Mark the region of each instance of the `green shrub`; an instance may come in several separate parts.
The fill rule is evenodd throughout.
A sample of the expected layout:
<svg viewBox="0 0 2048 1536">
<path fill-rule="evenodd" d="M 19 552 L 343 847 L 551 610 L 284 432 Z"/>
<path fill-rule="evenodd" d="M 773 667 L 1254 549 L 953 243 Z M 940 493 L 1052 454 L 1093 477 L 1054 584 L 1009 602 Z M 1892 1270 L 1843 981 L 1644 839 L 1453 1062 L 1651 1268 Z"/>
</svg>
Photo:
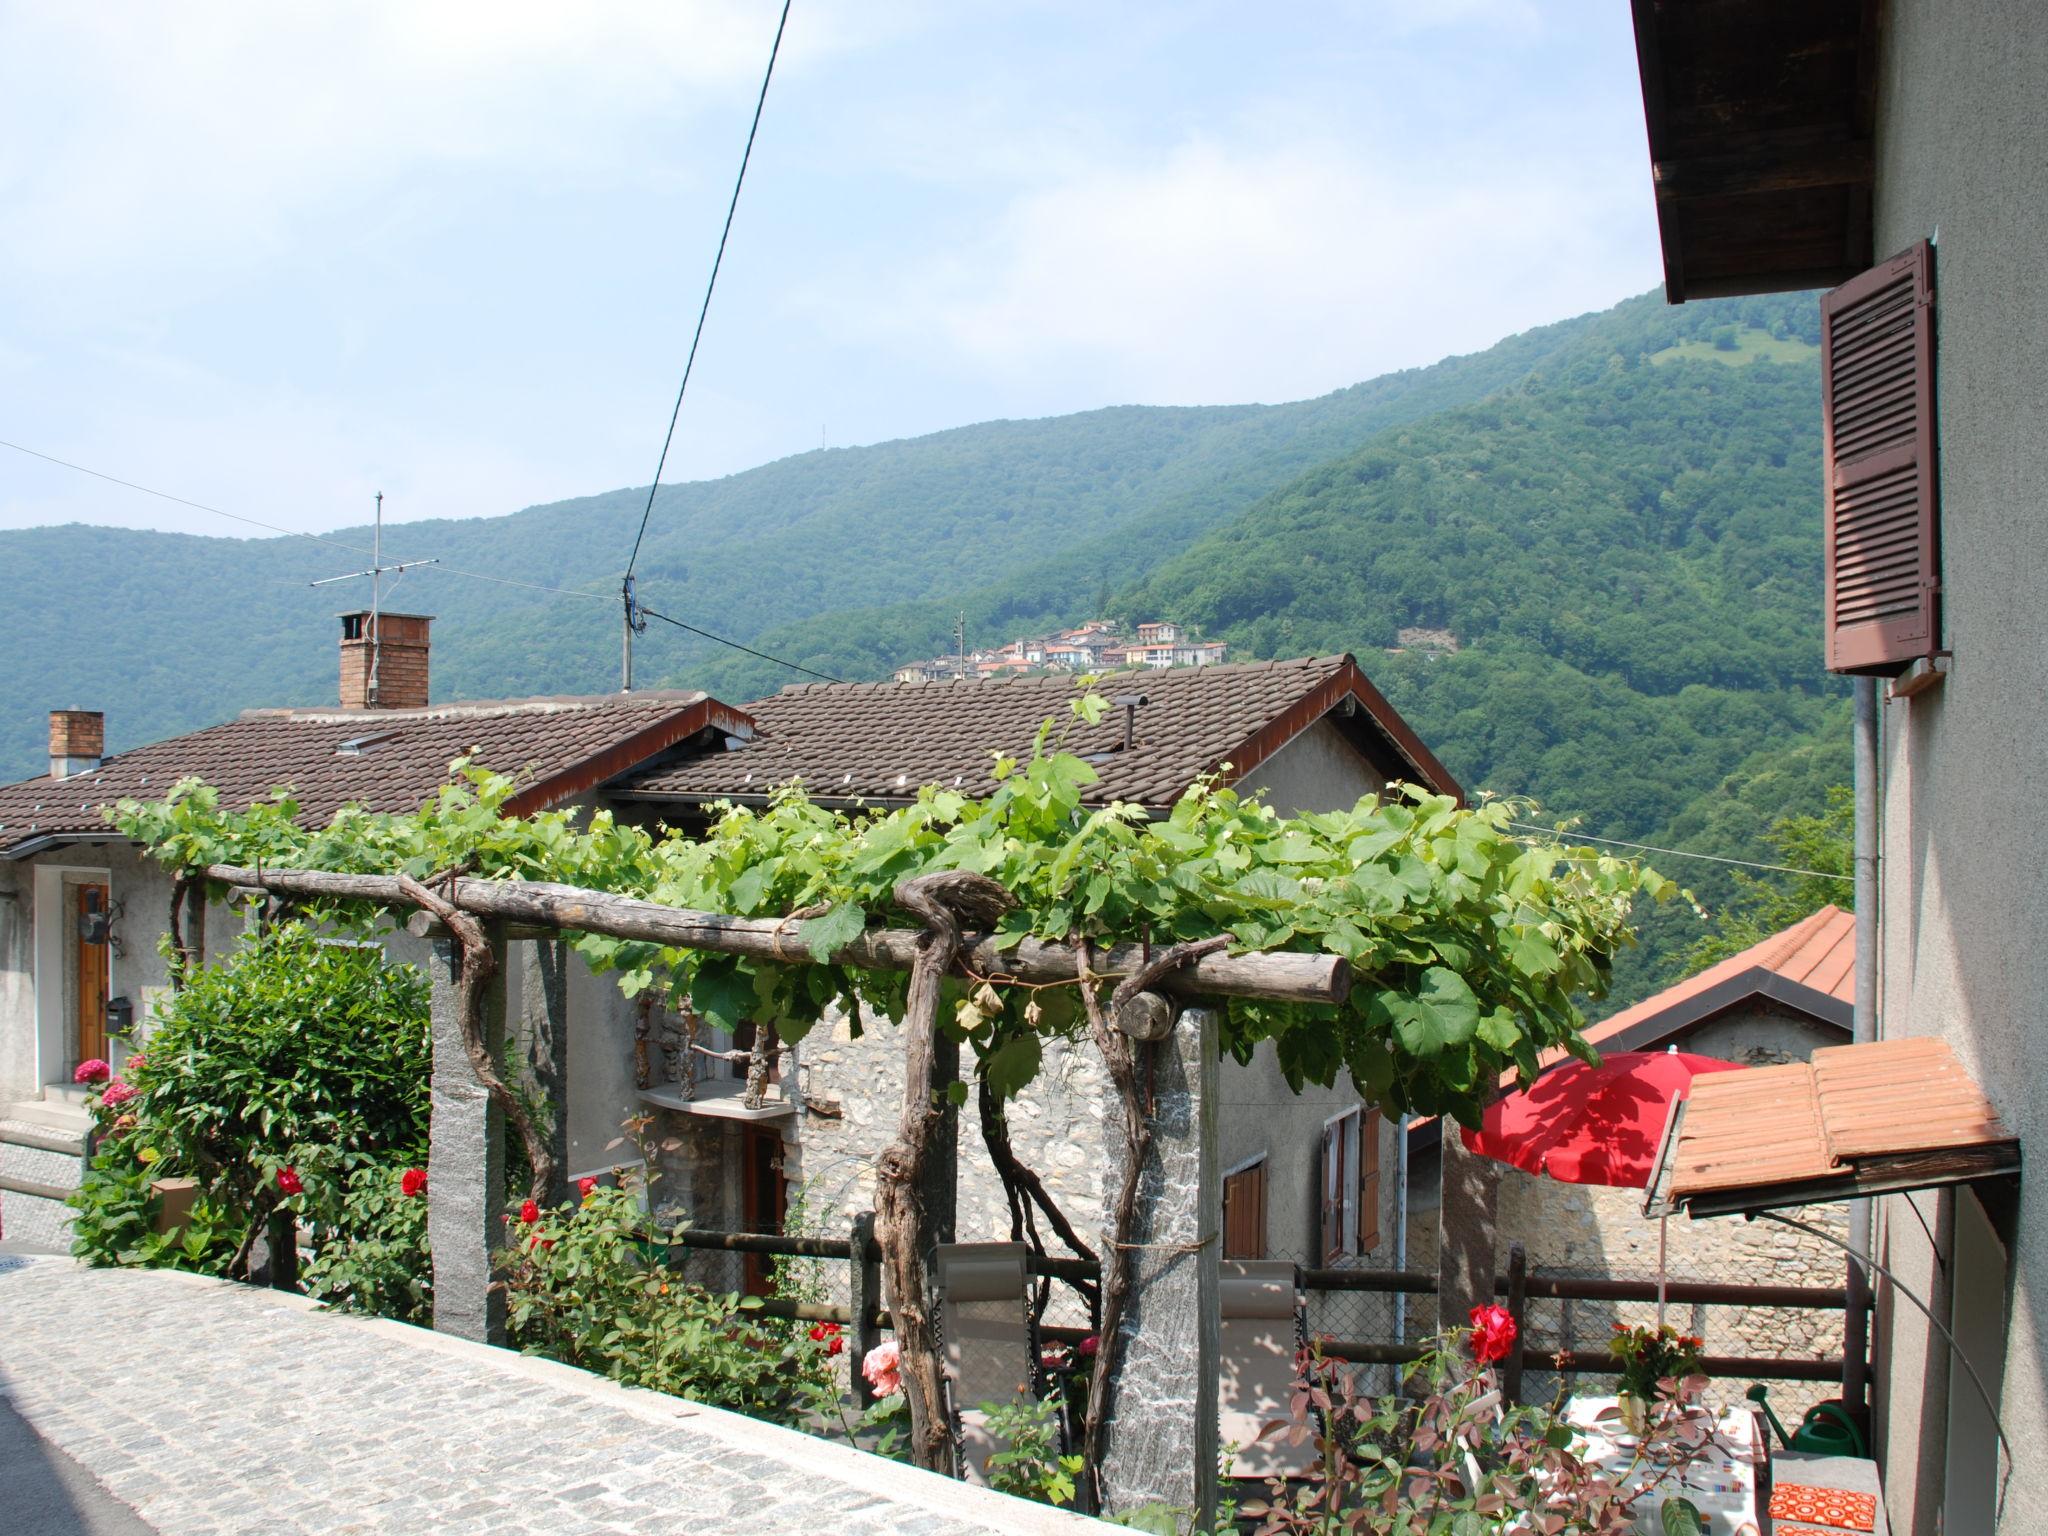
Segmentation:
<svg viewBox="0 0 2048 1536">
<path fill-rule="evenodd" d="M 300 1274 L 307 1292 L 336 1307 L 424 1325 L 432 1321 L 432 1265 L 427 1239 L 428 1210 L 423 1171 L 395 1164 L 377 1164 L 359 1168 L 349 1176 L 335 1225 L 317 1233 L 317 1249 Z M 417 1192 L 406 1193 L 408 1176 L 419 1173 Z"/>
<path fill-rule="evenodd" d="M 838 1416 L 838 1399 L 830 1363 L 842 1338 L 836 1327 L 762 1318 L 757 1299 L 707 1291 L 670 1274 L 657 1259 L 661 1244 L 646 1241 L 646 1221 L 634 1194 L 597 1186 L 578 1203 L 540 1211 L 529 1202 L 508 1221 L 509 1248 L 498 1256 L 508 1282 L 510 1331 L 518 1347 L 635 1385 L 692 1399 L 792 1427 L 816 1427 Z"/>
<path fill-rule="evenodd" d="M 101 1141 L 77 1196 L 73 1252 L 92 1263 L 168 1264 L 220 1274 L 227 1269 L 255 1222 L 272 1206 L 329 1235 L 347 1234 L 350 1183 L 359 1170 L 424 1160 L 429 1108 L 428 987 L 416 969 L 388 964 L 380 947 L 335 941 L 303 923 L 290 923 L 244 938 L 222 963 L 196 970 L 162 1008 L 145 1049 L 92 1099 Z M 201 1190 L 191 1220 L 171 1234 L 155 1234 L 154 1181 L 169 1177 L 193 1178 Z"/>
</svg>

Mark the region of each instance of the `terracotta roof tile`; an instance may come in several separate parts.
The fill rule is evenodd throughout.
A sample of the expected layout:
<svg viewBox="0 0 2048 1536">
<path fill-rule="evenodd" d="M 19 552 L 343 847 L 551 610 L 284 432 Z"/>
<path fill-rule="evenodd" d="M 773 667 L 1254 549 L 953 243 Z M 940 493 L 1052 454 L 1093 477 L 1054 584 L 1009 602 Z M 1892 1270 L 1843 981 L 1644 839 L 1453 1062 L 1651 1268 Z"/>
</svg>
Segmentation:
<svg viewBox="0 0 2048 1536">
<path fill-rule="evenodd" d="M 395 813 L 417 808 L 446 780 L 448 762 L 473 748 L 486 765 L 523 778 L 522 810 L 568 797 L 652 758 L 703 729 L 749 730 L 749 717 L 697 692 L 661 692 L 443 705 L 420 710 L 255 710 L 227 723 L 118 754 L 91 773 L 58 780 L 46 776 L 0 787 L 0 851 L 49 835 L 107 832 L 100 808 L 126 797 L 159 798 L 183 777 L 199 776 L 221 791 L 224 804 L 243 807 L 282 784 L 292 787 L 307 822 L 318 825 L 347 803 Z"/>
<path fill-rule="evenodd" d="M 1811 1061 L 1699 1078 L 1693 1085 L 1670 1157 L 1669 1200 L 1680 1203 L 1702 1199 L 1731 1208 L 1728 1198 L 1754 1192 L 1765 1203 L 1802 1203 L 1864 1188 L 1926 1186 L 2008 1170 L 2018 1163 L 2017 1140 L 1944 1041 L 1929 1036 L 1904 1038 L 1817 1050 Z"/>
<path fill-rule="evenodd" d="M 1456 794 L 1459 788 L 1347 656 L 1182 668 L 1115 675 L 1097 687 L 1108 698 L 1141 693 L 1149 702 L 1136 712 L 1133 745 L 1124 749 L 1125 712 L 1112 707 L 1094 727 L 1071 722 L 1068 704 L 1077 691 L 1072 677 L 1019 678 L 996 682 L 926 682 L 798 685 L 746 706 L 761 730 L 740 750 L 703 756 L 636 775 L 619 793 L 663 800 L 698 801 L 757 798 L 796 778 L 821 802 L 908 800 L 929 783 L 981 796 L 993 791 L 992 754 L 1027 752 L 1040 723 L 1052 719 L 1068 750 L 1088 758 L 1101 778 L 1086 794 L 1095 804 L 1117 799 L 1159 808 L 1171 804 L 1197 775 L 1231 763 L 1234 777 L 1249 771 L 1307 726 L 1350 698 L 1360 741 L 1382 772 Z"/>
</svg>

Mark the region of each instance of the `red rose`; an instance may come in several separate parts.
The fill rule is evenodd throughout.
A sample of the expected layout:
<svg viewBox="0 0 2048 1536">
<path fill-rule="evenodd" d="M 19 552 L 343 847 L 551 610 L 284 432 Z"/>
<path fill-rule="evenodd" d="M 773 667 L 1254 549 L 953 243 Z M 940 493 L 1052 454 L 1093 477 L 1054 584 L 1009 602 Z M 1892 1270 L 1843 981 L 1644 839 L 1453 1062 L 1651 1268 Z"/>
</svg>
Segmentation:
<svg viewBox="0 0 2048 1536">
<path fill-rule="evenodd" d="M 1506 1358 L 1514 1346 L 1517 1336 L 1517 1327 L 1511 1314 L 1500 1305 L 1482 1305 L 1472 1309 L 1470 1315 L 1472 1330 L 1471 1348 L 1474 1359 L 1482 1365 L 1495 1363 Z"/>
<path fill-rule="evenodd" d="M 840 1324 L 822 1322 L 813 1325 L 809 1332 L 809 1337 L 815 1342 L 826 1343 L 828 1356 L 835 1356 L 843 1351 L 844 1345 Z"/>
<path fill-rule="evenodd" d="M 295 1168 L 287 1166 L 277 1171 L 276 1182 L 279 1189 L 285 1196 L 295 1196 L 303 1190 L 303 1183 Z"/>
<path fill-rule="evenodd" d="M 524 1224 L 532 1224 L 538 1221 L 540 1214 L 540 1208 L 535 1200 L 528 1198 L 522 1204 L 519 1210 L 519 1220 Z"/>
<path fill-rule="evenodd" d="M 598 1180 L 594 1177 L 582 1177 L 577 1182 L 577 1189 L 579 1198 L 587 1200 L 598 1187 Z"/>
<path fill-rule="evenodd" d="M 428 1176 L 426 1170 L 419 1168 L 410 1168 L 402 1174 L 400 1185 L 402 1194 L 408 1198 L 417 1196 L 424 1192 L 427 1186 Z"/>
<path fill-rule="evenodd" d="M 1084 1358 L 1093 1357 L 1097 1353 L 1099 1346 L 1099 1335 L 1089 1335 L 1079 1342 L 1076 1348 L 1077 1356 Z"/>
</svg>

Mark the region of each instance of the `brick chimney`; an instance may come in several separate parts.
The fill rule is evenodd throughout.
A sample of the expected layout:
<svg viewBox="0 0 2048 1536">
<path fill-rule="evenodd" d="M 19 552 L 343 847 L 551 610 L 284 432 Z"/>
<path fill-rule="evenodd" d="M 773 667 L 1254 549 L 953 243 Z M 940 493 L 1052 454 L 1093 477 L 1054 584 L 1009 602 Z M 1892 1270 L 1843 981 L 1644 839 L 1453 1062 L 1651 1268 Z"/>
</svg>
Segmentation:
<svg viewBox="0 0 2048 1536">
<path fill-rule="evenodd" d="M 49 714 L 49 775 L 56 780 L 99 769 L 104 752 L 104 712 L 73 710 L 52 710 Z"/>
<path fill-rule="evenodd" d="M 386 611 L 373 617 L 367 610 L 341 614 L 340 665 L 340 705 L 345 709 L 421 709 L 429 703 L 429 616 Z"/>
</svg>

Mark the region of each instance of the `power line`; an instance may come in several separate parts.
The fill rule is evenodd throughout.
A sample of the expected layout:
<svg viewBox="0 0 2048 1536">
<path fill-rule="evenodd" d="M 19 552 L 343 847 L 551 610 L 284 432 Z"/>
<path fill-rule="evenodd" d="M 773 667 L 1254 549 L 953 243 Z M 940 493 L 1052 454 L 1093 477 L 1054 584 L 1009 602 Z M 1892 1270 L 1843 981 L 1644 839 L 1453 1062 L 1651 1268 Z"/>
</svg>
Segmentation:
<svg viewBox="0 0 2048 1536">
<path fill-rule="evenodd" d="M 789 12 L 790 0 L 784 2 L 731 197 L 670 421 L 626 571 L 626 577 L 631 578 L 647 526 L 698 349 L 732 225 Z"/>
<path fill-rule="evenodd" d="M 674 626 L 752 656 L 831 683 L 843 683 L 844 680 L 764 652 L 640 605 L 636 605 L 638 613 L 646 618 L 659 619 Z"/>
<path fill-rule="evenodd" d="M 1714 862 L 1743 868 L 1849 882 L 1854 880 L 1852 875 L 1764 863 L 1603 837 L 1510 821 L 1507 825 L 1525 831 L 1541 833 L 1556 839 L 1604 844 L 1668 856 Z"/>
<path fill-rule="evenodd" d="M 0 446 L 137 492 L 287 536 L 299 538 L 360 554 L 374 554 L 369 547 L 353 545 L 348 542 L 285 527 L 202 503 L 97 470 L 2 439 Z M 442 573 L 539 592 L 590 599 L 609 603 L 613 599 L 606 593 L 555 587 L 442 564 L 426 567 Z"/>
</svg>

